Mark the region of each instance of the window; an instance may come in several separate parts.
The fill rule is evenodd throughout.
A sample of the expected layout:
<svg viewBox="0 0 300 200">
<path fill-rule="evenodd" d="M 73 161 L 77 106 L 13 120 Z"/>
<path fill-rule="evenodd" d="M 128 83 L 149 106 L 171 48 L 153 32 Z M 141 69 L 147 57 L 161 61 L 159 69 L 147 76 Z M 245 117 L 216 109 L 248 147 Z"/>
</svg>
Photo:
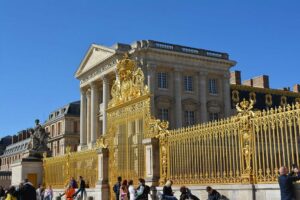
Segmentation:
<svg viewBox="0 0 300 200">
<path fill-rule="evenodd" d="M 74 133 L 77 133 L 78 131 L 77 125 L 77 121 L 74 121 L 73 123 L 73 127 Z"/>
<path fill-rule="evenodd" d="M 217 80 L 215 79 L 209 79 L 209 93 L 212 94 L 217 94 Z"/>
<path fill-rule="evenodd" d="M 167 88 L 167 73 L 165 72 L 159 72 L 158 75 L 158 88 Z"/>
<path fill-rule="evenodd" d="M 54 130 L 54 125 L 52 125 L 51 128 L 51 136 L 53 137 L 55 135 Z"/>
<path fill-rule="evenodd" d="M 184 85 L 185 91 L 193 91 L 193 81 L 192 76 L 184 76 Z"/>
<path fill-rule="evenodd" d="M 167 121 L 169 119 L 168 114 L 169 116 L 169 112 L 168 109 L 162 108 L 163 109 L 159 109 L 159 118 L 163 121 Z"/>
<path fill-rule="evenodd" d="M 195 112 L 193 111 L 185 111 L 185 121 L 186 125 L 194 125 L 195 123 Z"/>
<path fill-rule="evenodd" d="M 61 134 L 61 124 L 60 121 L 57 125 L 57 135 Z"/>
<path fill-rule="evenodd" d="M 219 119 L 219 113 L 210 113 L 209 115 L 209 119 L 210 121 L 214 121 Z"/>
</svg>

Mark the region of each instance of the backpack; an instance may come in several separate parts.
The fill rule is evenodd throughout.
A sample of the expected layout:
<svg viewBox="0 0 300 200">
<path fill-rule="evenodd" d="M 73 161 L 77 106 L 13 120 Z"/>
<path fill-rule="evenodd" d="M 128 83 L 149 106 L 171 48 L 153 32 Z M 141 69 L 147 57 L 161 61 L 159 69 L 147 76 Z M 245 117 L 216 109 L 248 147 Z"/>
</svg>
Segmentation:
<svg viewBox="0 0 300 200">
<path fill-rule="evenodd" d="M 224 195 L 220 195 L 222 196 L 218 199 L 221 200 L 229 200 L 229 198 L 228 198 Z"/>
<path fill-rule="evenodd" d="M 145 185 L 145 190 L 144 188 L 143 194 L 147 194 L 146 195 L 150 194 L 150 187 L 147 185 Z"/>
</svg>

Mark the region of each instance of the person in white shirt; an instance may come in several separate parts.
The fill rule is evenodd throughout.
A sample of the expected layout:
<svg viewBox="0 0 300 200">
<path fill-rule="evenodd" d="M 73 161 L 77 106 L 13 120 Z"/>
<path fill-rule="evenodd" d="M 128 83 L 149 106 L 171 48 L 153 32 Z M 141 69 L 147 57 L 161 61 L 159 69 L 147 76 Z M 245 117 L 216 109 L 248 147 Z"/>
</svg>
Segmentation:
<svg viewBox="0 0 300 200">
<path fill-rule="evenodd" d="M 135 189 L 133 185 L 133 180 L 129 180 L 128 184 L 129 188 L 128 186 L 129 195 L 130 199 L 128 200 L 135 200 L 135 193 L 136 193 Z"/>
<path fill-rule="evenodd" d="M 44 195 L 44 200 L 52 200 L 53 198 L 53 191 L 51 186 L 49 185 L 47 189 L 45 190 Z"/>
</svg>

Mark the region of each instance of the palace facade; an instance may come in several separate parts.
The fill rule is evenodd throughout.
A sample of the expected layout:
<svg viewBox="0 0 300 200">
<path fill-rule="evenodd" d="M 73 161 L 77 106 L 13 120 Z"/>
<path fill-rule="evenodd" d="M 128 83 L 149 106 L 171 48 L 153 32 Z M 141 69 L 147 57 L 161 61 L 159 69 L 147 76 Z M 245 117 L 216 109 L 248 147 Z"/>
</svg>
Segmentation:
<svg viewBox="0 0 300 200">
<path fill-rule="evenodd" d="M 19 160 L 22 158 L 23 154 L 27 148 L 27 146 L 30 141 L 30 132 L 28 128 L 27 130 L 23 130 L 18 132 L 18 134 L 11 136 L 11 144 L 6 147 L 3 153 L 0 157 L 1 160 L 0 171 L 11 171 L 11 164 L 17 160 Z"/>
<path fill-rule="evenodd" d="M 230 68 L 237 63 L 229 59 L 229 55 L 224 53 L 148 40 L 137 41 L 130 45 L 117 43 L 115 46 L 109 47 L 93 44 L 89 49 L 81 63 L 75 75 L 80 81 L 81 98 L 80 133 L 80 148 L 91 147 L 99 136 L 107 132 L 107 122 L 106 109 L 111 96 L 110 89 L 116 77 L 116 66 L 118 61 L 128 54 L 130 58 L 135 60 L 137 64 L 143 71 L 145 75 L 145 82 L 148 86 L 151 93 L 151 114 L 157 118 L 170 121 L 170 128 L 176 128 L 216 119 L 216 118 L 229 117 L 232 111 L 231 107 L 230 92 Z"/>
<path fill-rule="evenodd" d="M 76 151 L 79 144 L 80 116 L 80 101 L 76 101 L 68 104 L 56 110 L 49 114 L 49 117 L 43 125 L 48 133 L 50 133 L 50 137 L 48 141 L 48 146 L 52 152 L 52 156 L 56 156 L 65 154 L 66 147 L 70 145 L 71 151 Z"/>
</svg>

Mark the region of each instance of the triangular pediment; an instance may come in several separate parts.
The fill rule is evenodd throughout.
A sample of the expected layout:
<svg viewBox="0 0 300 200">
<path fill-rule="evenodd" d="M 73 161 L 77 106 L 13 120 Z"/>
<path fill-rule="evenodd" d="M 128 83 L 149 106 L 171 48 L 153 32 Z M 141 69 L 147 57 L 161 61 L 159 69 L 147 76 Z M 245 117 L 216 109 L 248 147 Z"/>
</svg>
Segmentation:
<svg viewBox="0 0 300 200">
<path fill-rule="evenodd" d="M 81 63 L 77 71 L 76 72 L 75 76 L 78 77 L 91 69 L 103 61 L 115 54 L 115 50 L 99 45 L 92 44 Z"/>
</svg>

